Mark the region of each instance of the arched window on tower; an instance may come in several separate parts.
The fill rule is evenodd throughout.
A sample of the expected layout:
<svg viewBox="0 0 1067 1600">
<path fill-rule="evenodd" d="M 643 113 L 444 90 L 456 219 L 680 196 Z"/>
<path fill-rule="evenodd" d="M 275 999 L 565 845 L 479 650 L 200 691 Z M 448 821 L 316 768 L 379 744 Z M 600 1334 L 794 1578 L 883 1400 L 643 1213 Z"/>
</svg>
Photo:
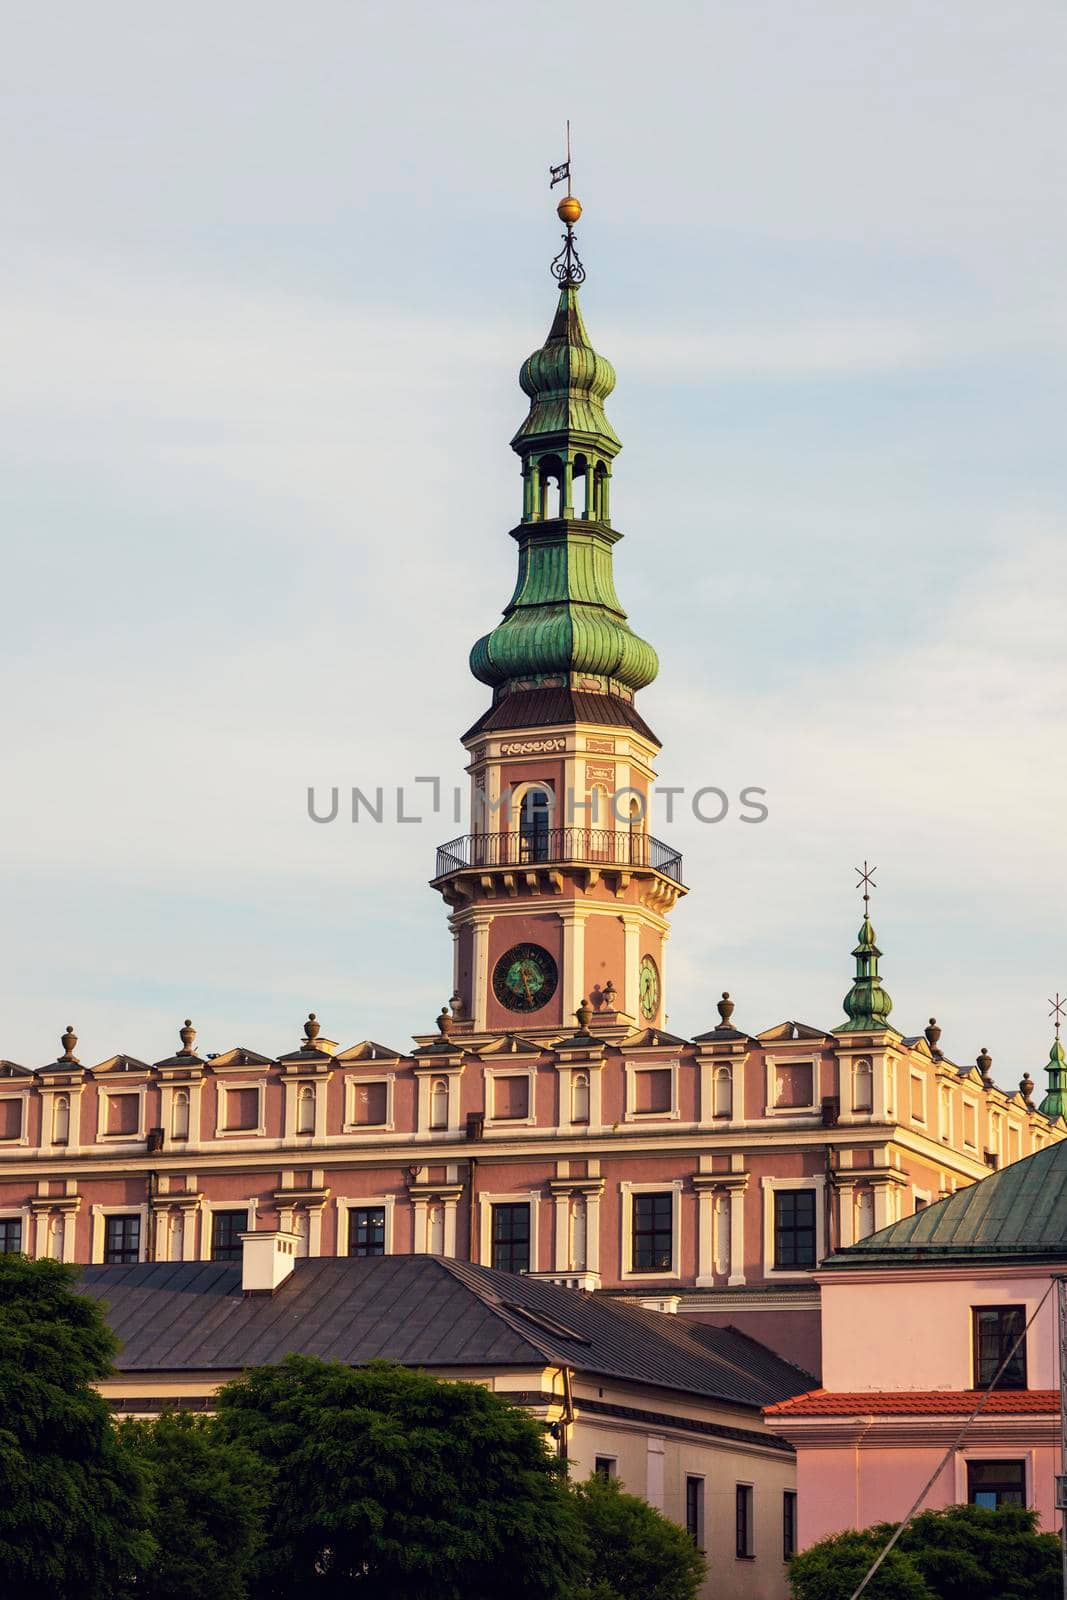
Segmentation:
<svg viewBox="0 0 1067 1600">
<path fill-rule="evenodd" d="M 537 520 L 545 520 L 556 519 L 562 515 L 563 497 L 563 464 L 558 456 L 550 455 L 541 457 L 537 464 L 537 489 L 538 495 Z"/>
<path fill-rule="evenodd" d="M 715 1070 L 714 1079 L 714 1102 L 713 1113 L 716 1118 L 728 1118 L 732 1117 L 733 1099 L 732 1070 L 726 1066 L 721 1066 Z"/>
<path fill-rule="evenodd" d="M 315 1092 L 314 1086 L 310 1084 L 304 1084 L 299 1088 L 297 1108 L 297 1133 L 301 1135 L 309 1135 L 314 1134 L 316 1109 Z"/>
<path fill-rule="evenodd" d="M 596 509 L 596 516 L 595 520 L 608 521 L 608 474 L 605 466 L 602 462 L 597 464 L 594 474 L 595 486 L 594 492 Z"/>
<path fill-rule="evenodd" d="M 589 1075 L 583 1071 L 574 1075 L 572 1086 L 572 1103 L 571 1122 L 578 1124 L 588 1124 L 590 1115 L 590 1094 Z"/>
<path fill-rule="evenodd" d="M 873 1108 L 873 1076 L 871 1062 L 866 1059 L 860 1059 L 853 1064 L 853 1110 L 862 1113 L 870 1113 Z"/>
<path fill-rule="evenodd" d="M 519 858 L 521 862 L 540 862 L 549 860 L 549 838 L 552 809 L 552 795 L 544 788 L 529 788 L 522 796 L 519 815 Z"/>
<path fill-rule="evenodd" d="M 448 1127 L 448 1088 L 447 1079 L 441 1078 L 433 1081 L 431 1092 L 430 1102 L 430 1127 L 434 1130 L 442 1130 Z"/>
<path fill-rule="evenodd" d="M 70 1100 L 68 1095 L 60 1094 L 55 1097 L 53 1109 L 53 1143 L 57 1145 L 65 1145 L 69 1143 L 70 1121 Z"/>
<path fill-rule="evenodd" d="M 628 809 L 627 826 L 629 844 L 628 849 L 628 860 L 631 865 L 647 865 L 647 837 L 644 830 L 644 805 L 636 795 L 630 798 Z"/>
<path fill-rule="evenodd" d="M 172 1111 L 172 1138 L 176 1140 L 184 1140 L 188 1138 L 189 1134 L 190 1104 L 188 1091 L 184 1089 L 175 1090 Z"/>
</svg>

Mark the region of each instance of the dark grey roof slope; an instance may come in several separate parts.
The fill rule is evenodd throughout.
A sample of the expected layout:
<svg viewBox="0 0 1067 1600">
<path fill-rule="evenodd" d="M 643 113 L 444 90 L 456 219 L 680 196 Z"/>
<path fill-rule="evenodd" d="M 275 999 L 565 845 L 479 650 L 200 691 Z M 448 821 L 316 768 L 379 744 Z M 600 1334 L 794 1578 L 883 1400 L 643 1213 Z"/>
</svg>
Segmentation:
<svg viewBox="0 0 1067 1600">
<path fill-rule="evenodd" d="M 85 1292 L 106 1303 L 108 1319 L 123 1347 L 116 1364 L 121 1372 L 192 1370 L 227 1371 L 276 1362 L 292 1351 L 358 1365 L 379 1357 L 421 1367 L 560 1365 L 748 1406 L 769 1405 L 811 1388 L 813 1379 L 746 1336 L 510 1274 L 430 1256 L 301 1259 L 273 1297 L 242 1295 L 240 1265 L 216 1263 L 163 1263 L 84 1268 L 81 1276 Z"/>
<path fill-rule="evenodd" d="M 823 1264 L 831 1270 L 928 1262 L 942 1264 L 953 1257 L 963 1260 L 1067 1260 L 1067 1140 L 1037 1152 L 919 1212 L 869 1236 L 859 1244 L 837 1252 Z"/>
</svg>

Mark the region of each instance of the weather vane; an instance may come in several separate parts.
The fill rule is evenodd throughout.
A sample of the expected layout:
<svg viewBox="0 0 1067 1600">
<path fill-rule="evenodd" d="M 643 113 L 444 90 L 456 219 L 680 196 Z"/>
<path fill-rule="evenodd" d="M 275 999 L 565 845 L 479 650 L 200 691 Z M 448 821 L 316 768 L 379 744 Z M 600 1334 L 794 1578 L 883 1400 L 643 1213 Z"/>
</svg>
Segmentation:
<svg viewBox="0 0 1067 1600">
<path fill-rule="evenodd" d="M 858 867 L 854 868 L 858 876 L 856 887 L 862 887 L 866 917 L 869 908 L 870 890 L 877 887 L 873 875 L 877 868 L 873 866 L 869 867 L 865 858 L 862 869 Z"/>
<path fill-rule="evenodd" d="M 1067 1000 L 1062 999 L 1057 990 L 1054 1000 L 1050 997 L 1049 1002 L 1051 1009 L 1049 1015 L 1055 1019 L 1055 1036 L 1058 1042 L 1065 1009 L 1067 1009 Z"/>
<path fill-rule="evenodd" d="M 586 272 L 577 254 L 573 224 L 578 221 L 582 213 L 581 204 L 571 191 L 571 165 L 570 124 L 568 119 L 566 123 L 566 158 L 563 163 L 550 167 L 550 189 L 563 182 L 567 183 L 567 193 L 557 206 L 557 214 L 566 226 L 563 250 L 553 259 L 551 271 L 561 285 L 578 285 L 584 281 Z"/>
</svg>

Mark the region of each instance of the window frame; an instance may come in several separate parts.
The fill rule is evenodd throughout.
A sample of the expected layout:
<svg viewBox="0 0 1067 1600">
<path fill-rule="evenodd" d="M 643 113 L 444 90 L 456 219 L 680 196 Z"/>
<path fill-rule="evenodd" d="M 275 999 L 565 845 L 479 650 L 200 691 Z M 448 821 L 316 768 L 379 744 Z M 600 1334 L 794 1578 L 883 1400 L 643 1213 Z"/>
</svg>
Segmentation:
<svg viewBox="0 0 1067 1600">
<path fill-rule="evenodd" d="M 249 1208 L 231 1207 L 220 1207 L 210 1212 L 210 1252 L 209 1259 L 213 1262 L 240 1262 L 243 1254 L 243 1248 L 240 1238 L 241 1233 L 251 1231 L 252 1214 Z M 231 1232 L 225 1255 L 220 1253 L 220 1246 L 217 1236 L 220 1220 L 226 1219 L 229 1228 L 229 1220 L 239 1216 L 244 1216 L 244 1226 Z"/>
<path fill-rule="evenodd" d="M 773 1266 L 775 1271 L 808 1273 L 816 1269 L 819 1257 L 817 1194 L 813 1189 L 798 1186 L 794 1188 L 784 1187 L 774 1190 L 772 1205 L 773 1229 Z M 811 1212 L 810 1224 L 798 1224 L 795 1220 L 787 1230 L 780 1219 L 780 1209 L 785 1201 L 795 1202 L 802 1195 L 810 1202 Z M 811 1260 L 800 1261 L 798 1257 L 789 1262 L 781 1259 L 781 1243 L 784 1232 L 789 1232 L 794 1241 L 794 1251 L 799 1237 L 810 1233 L 811 1247 Z"/>
<path fill-rule="evenodd" d="M 797 1532 L 797 1490 L 783 1490 L 782 1508 L 783 1561 L 787 1561 L 796 1553 L 798 1545 Z"/>
<path fill-rule="evenodd" d="M 972 1369 L 973 1388 L 977 1391 L 989 1389 L 1009 1347 L 1023 1331 L 1023 1341 L 997 1385 L 998 1390 L 1025 1391 L 1028 1387 L 1028 1339 L 1026 1334 L 1027 1306 L 1017 1302 L 1013 1304 L 995 1304 L 975 1305 L 971 1307 Z M 983 1380 L 983 1336 L 979 1326 L 981 1318 L 995 1313 L 1001 1320 L 1008 1314 L 1020 1325 L 1009 1335 L 998 1334 L 997 1351 L 988 1377 Z"/>
<path fill-rule="evenodd" d="M 221 1140 L 235 1139 L 242 1141 L 265 1136 L 265 1081 L 261 1079 L 232 1080 L 217 1078 L 216 1083 L 216 1117 L 215 1138 Z M 257 1118 L 255 1127 L 245 1128 L 231 1128 L 226 1126 L 228 1094 L 234 1092 L 251 1090 L 257 1091 Z"/>
<path fill-rule="evenodd" d="M 630 1261 L 631 1271 L 644 1277 L 653 1277 L 671 1273 L 676 1268 L 674 1226 L 675 1195 L 672 1190 L 659 1188 L 633 1194 L 630 1227 Z M 645 1239 L 654 1241 L 665 1236 L 668 1243 L 666 1264 L 661 1264 L 654 1244 L 649 1246 L 650 1254 L 657 1259 L 646 1265 L 639 1264 L 639 1240 Z M 666 1204 L 666 1223 L 656 1220 L 657 1203 Z M 641 1211 L 651 1206 L 651 1215 L 647 1226 L 641 1226 Z"/>
<path fill-rule="evenodd" d="M 533 1220 L 529 1201 L 503 1200 L 492 1198 L 490 1202 L 490 1261 L 493 1269 L 517 1273 L 529 1273 L 532 1269 L 533 1253 Z M 498 1221 L 506 1212 L 513 1220 L 521 1214 L 525 1215 L 525 1239 L 514 1234 L 507 1238 L 498 1237 Z M 498 1261 L 498 1246 L 507 1246 L 511 1261 L 505 1266 Z M 525 1263 L 518 1266 L 514 1265 L 515 1247 L 525 1245 Z"/>
<path fill-rule="evenodd" d="M 131 1212 L 117 1210 L 104 1216 L 102 1260 L 104 1265 L 133 1265 L 140 1261 L 143 1241 L 141 1213 L 137 1211 Z M 125 1234 L 129 1232 L 129 1226 L 133 1223 L 133 1244 L 114 1245 L 111 1241 L 114 1224 L 122 1225 L 121 1231 Z"/>
<path fill-rule="evenodd" d="M 976 1469 L 1007 1468 L 1018 1468 L 1021 1480 L 1021 1501 L 1000 1498 L 1002 1492 L 1009 1493 L 1015 1492 L 1006 1485 L 993 1484 L 992 1492 L 995 1496 L 995 1506 L 989 1509 L 998 1509 L 1003 1505 L 1021 1504 L 1024 1508 L 1030 1504 L 1030 1477 L 1027 1457 L 968 1457 L 964 1462 L 965 1470 L 966 1503 L 976 1505 L 982 1504 L 974 1497 L 977 1491 L 972 1481 Z"/>
<path fill-rule="evenodd" d="M 735 1557 L 739 1560 L 755 1560 L 754 1503 L 754 1484 L 738 1482 L 735 1485 Z"/>
<path fill-rule="evenodd" d="M 386 1255 L 387 1231 L 387 1209 L 384 1203 L 354 1204 L 347 1208 L 347 1257 L 351 1259 L 367 1259 L 380 1257 Z M 372 1213 L 380 1214 L 380 1223 L 375 1224 L 376 1228 L 380 1227 L 380 1240 L 371 1241 L 376 1246 L 380 1241 L 380 1248 L 353 1248 L 353 1234 L 358 1232 L 360 1225 L 358 1219 Z"/>
<path fill-rule="evenodd" d="M 687 1533 L 698 1550 L 705 1551 L 705 1476 L 686 1473 L 685 1478 L 685 1524 Z"/>
<path fill-rule="evenodd" d="M 594 1458 L 593 1476 L 599 1477 L 606 1482 L 614 1481 L 617 1477 L 618 1465 L 618 1458 L 613 1456 L 597 1455 Z"/>
<path fill-rule="evenodd" d="M 619 1181 L 620 1205 L 620 1245 L 621 1277 L 624 1281 L 644 1283 L 656 1280 L 679 1280 L 682 1275 L 682 1202 L 683 1180 L 679 1179 L 639 1182 L 624 1180 Z M 639 1195 L 670 1192 L 673 1197 L 672 1224 L 672 1268 L 653 1271 L 635 1269 L 633 1248 L 634 1230 L 634 1202 Z"/>
<path fill-rule="evenodd" d="M 0 1254 L 27 1253 L 23 1237 L 25 1230 L 25 1220 L 21 1214 L 13 1215 L 9 1214 L 0 1216 Z M 6 1233 L 13 1227 L 18 1228 L 18 1243 L 16 1247 L 12 1247 L 6 1243 Z"/>
<path fill-rule="evenodd" d="M 650 1062 L 639 1065 L 626 1061 L 625 1066 L 625 1100 L 624 1121 L 641 1123 L 675 1121 L 680 1120 L 679 1093 L 679 1077 L 680 1061 L 676 1058 L 668 1061 Z M 637 1109 L 637 1080 L 642 1074 L 670 1072 L 670 1095 L 668 1108 L 664 1110 L 641 1111 Z"/>
<path fill-rule="evenodd" d="M 484 1086 L 485 1128 L 502 1130 L 536 1126 L 536 1068 L 528 1066 L 517 1068 L 503 1068 L 485 1067 L 484 1072 Z M 525 1077 L 527 1081 L 527 1115 L 523 1117 L 498 1117 L 495 1113 L 497 1079 Z"/>
<path fill-rule="evenodd" d="M 146 1138 L 145 1121 L 146 1084 L 133 1085 L 99 1084 L 97 1090 L 97 1141 L 108 1143 L 125 1143 L 129 1144 L 141 1142 Z M 109 1132 L 108 1127 L 110 1102 L 118 1097 L 137 1098 L 137 1126 L 133 1132 Z M 72 1096 L 68 1101 L 71 1122 L 74 1112 Z M 67 1149 L 71 1142 L 68 1137 Z M 69 1091 L 62 1091 L 69 1095 Z"/>
<path fill-rule="evenodd" d="M 769 1118 L 808 1117 L 821 1112 L 821 1055 L 818 1051 L 785 1056 L 768 1055 L 764 1057 L 765 1074 L 764 1093 L 764 1117 Z M 777 1106 L 778 1069 L 789 1067 L 811 1067 L 811 1100 L 807 1105 Z"/>
</svg>

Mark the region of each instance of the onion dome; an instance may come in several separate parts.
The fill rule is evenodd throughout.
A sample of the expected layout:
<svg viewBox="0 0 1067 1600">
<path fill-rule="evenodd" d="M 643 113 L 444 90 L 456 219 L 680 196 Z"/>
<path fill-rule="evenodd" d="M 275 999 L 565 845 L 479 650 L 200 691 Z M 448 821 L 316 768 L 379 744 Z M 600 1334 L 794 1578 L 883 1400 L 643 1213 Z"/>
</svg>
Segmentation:
<svg viewBox="0 0 1067 1600">
<path fill-rule="evenodd" d="M 1067 1117 L 1067 1060 L 1061 1040 L 1057 1031 L 1045 1070 L 1048 1076 L 1048 1091 L 1038 1108 L 1040 1113 L 1052 1119 L 1059 1117 Z"/>
<path fill-rule="evenodd" d="M 568 221 L 567 259 L 556 312 L 544 345 L 524 362 L 519 382 L 530 403 L 528 415 L 510 443 L 523 462 L 523 517 L 513 534 L 520 546 L 518 580 L 500 625 L 476 642 L 470 657 L 472 675 L 495 690 L 497 699 L 515 689 L 550 684 L 591 688 L 629 700 L 656 677 L 659 663 L 654 649 L 631 630 L 613 583 L 613 547 L 622 536 L 610 526 L 610 467 L 622 446 L 604 411 L 604 402 L 615 386 L 614 368 L 591 345 L 579 306 L 573 240 Z"/>
<path fill-rule="evenodd" d="M 849 1020 L 836 1028 L 834 1032 L 840 1034 L 880 1031 L 889 1027 L 888 1019 L 892 1009 L 891 998 L 880 982 L 878 963 L 881 955 L 869 917 L 865 914 L 859 931 L 857 945 L 852 953 L 856 961 L 856 974 L 854 982 L 844 999 L 843 1006 Z"/>
</svg>

